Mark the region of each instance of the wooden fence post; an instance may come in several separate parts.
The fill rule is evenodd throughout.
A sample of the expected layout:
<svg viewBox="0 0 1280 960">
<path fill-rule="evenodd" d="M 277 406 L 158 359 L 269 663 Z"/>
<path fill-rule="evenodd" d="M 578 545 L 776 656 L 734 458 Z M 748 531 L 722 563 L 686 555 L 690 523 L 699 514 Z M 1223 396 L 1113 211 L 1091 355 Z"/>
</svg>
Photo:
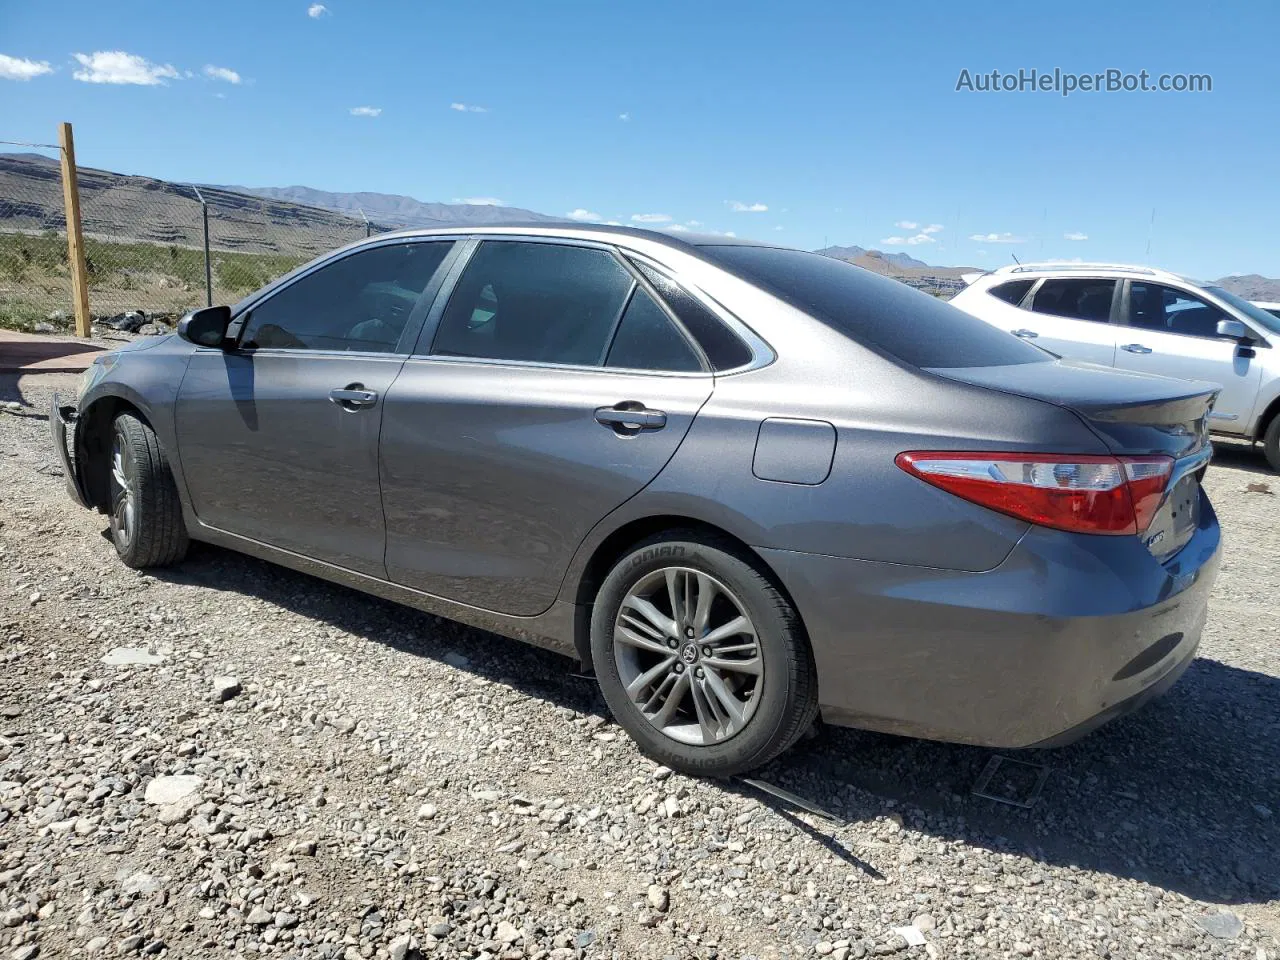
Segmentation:
<svg viewBox="0 0 1280 960">
<path fill-rule="evenodd" d="M 76 335 L 87 338 L 91 334 L 86 269 L 73 136 L 71 123 L 60 123 L 61 166 L 68 248 L 68 261 L 71 277 Z"/>
</svg>

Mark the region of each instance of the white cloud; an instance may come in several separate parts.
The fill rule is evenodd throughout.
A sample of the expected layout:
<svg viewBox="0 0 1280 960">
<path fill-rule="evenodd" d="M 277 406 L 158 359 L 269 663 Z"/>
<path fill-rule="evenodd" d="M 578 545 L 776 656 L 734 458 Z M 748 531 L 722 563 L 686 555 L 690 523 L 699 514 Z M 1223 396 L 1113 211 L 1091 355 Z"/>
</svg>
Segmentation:
<svg viewBox="0 0 1280 960">
<path fill-rule="evenodd" d="M 481 106 L 474 105 L 458 102 L 454 102 L 450 104 L 450 109 L 458 112 L 485 113 L 489 112 L 488 108 Z"/>
<path fill-rule="evenodd" d="M 934 223 L 921 228 L 920 232 L 924 234 L 932 234 L 940 232 L 944 229 L 943 225 Z"/>
<path fill-rule="evenodd" d="M 659 228 L 667 231 L 679 233 L 684 232 L 688 232 L 689 228 L 681 224 L 676 223 L 672 223 Z"/>
<path fill-rule="evenodd" d="M 975 234 L 969 236 L 970 240 L 981 243 L 999 243 L 1018 244 L 1026 242 L 1026 238 L 1009 232 L 999 233 Z"/>
<path fill-rule="evenodd" d="M 494 197 L 479 196 L 481 197 L 454 198 L 453 203 L 484 206 L 506 206 L 505 201 Z"/>
<path fill-rule="evenodd" d="M 700 227 L 704 224 L 697 220 L 689 220 L 686 224 L 690 227 Z"/>
<path fill-rule="evenodd" d="M 919 225 L 918 223 L 913 221 L 903 220 L 895 223 L 894 225 L 899 228 L 906 231 L 914 231 L 918 229 Z"/>
<path fill-rule="evenodd" d="M 74 57 L 83 67 L 72 74 L 75 80 L 91 83 L 145 85 L 163 85 L 167 79 L 179 79 L 182 75 L 171 65 L 153 63 L 139 56 L 121 51 L 97 51 L 91 54 L 75 53 Z"/>
<path fill-rule="evenodd" d="M 640 223 L 667 223 L 673 219 L 668 215 L 659 213 L 652 213 L 648 214 L 633 214 L 630 220 Z"/>
<path fill-rule="evenodd" d="M 593 222 L 602 220 L 601 214 L 582 208 L 576 208 L 566 214 L 567 219 L 584 222 Z"/>
<path fill-rule="evenodd" d="M 614 220 L 608 220 L 610 221 L 605 221 L 604 225 L 615 226 L 624 226 L 621 222 Z"/>
<path fill-rule="evenodd" d="M 629 122 L 631 118 L 630 114 L 627 112 L 623 112 L 618 115 L 618 120 L 625 122 Z"/>
<path fill-rule="evenodd" d="M 922 232 L 909 236 L 892 236 L 887 238 L 883 238 L 880 243 L 886 246 L 911 245 L 918 245 L 928 243 L 936 243 L 935 239 L 927 233 Z"/>
<path fill-rule="evenodd" d="M 1063 235 L 1065 240 L 1074 241 L 1088 241 L 1088 235 L 1082 232 L 1076 231 L 1068 232 Z"/>
<path fill-rule="evenodd" d="M 206 65 L 203 69 L 204 74 L 212 79 L 224 81 L 236 85 L 241 84 L 241 76 L 235 71 L 228 68 L 211 65 Z"/>
<path fill-rule="evenodd" d="M 784 227 L 782 225 L 778 225 L 774 227 L 775 232 L 776 231 L 783 231 Z"/>
<path fill-rule="evenodd" d="M 317 19 L 328 13 L 328 9 L 323 3 L 312 3 L 307 9 L 307 14 L 310 18 Z"/>
<path fill-rule="evenodd" d="M 383 108 L 368 106 L 357 106 L 349 109 L 350 115 L 361 117 L 379 117 Z"/>
<path fill-rule="evenodd" d="M 24 81 L 53 72 L 52 66 L 47 61 L 37 61 L 0 54 L 0 79 Z"/>
<path fill-rule="evenodd" d="M 739 201 L 725 201 L 733 212 L 767 212 L 768 206 L 759 202 L 747 204 Z"/>
</svg>

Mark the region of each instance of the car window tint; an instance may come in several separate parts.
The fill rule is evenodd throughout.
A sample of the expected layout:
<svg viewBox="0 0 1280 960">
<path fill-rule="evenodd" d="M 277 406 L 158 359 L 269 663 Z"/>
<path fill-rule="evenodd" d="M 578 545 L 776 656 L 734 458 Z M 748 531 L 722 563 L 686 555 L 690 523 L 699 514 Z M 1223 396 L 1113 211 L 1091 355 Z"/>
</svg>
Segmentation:
<svg viewBox="0 0 1280 960">
<path fill-rule="evenodd" d="M 748 346 L 705 306 L 667 276 L 639 261 L 632 261 L 699 344 L 714 370 L 728 370 L 743 366 L 751 361 L 752 355 Z"/>
<path fill-rule="evenodd" d="M 624 267 L 609 252 L 590 248 L 517 241 L 486 241 L 477 249 L 450 298 L 432 345 L 432 352 L 438 355 L 595 366 L 601 363 L 616 322 L 634 283 Z"/>
<path fill-rule="evenodd" d="M 855 341 L 877 349 L 909 365 L 928 368 L 992 366 L 1041 362 L 1048 360 L 1045 352 L 952 306 L 890 278 L 880 276 L 845 261 L 795 250 L 747 245 L 713 245 L 702 246 L 699 250 L 738 276 L 758 286 Z"/>
<path fill-rule="evenodd" d="M 702 364 L 693 348 L 662 309 L 643 288 L 637 287 L 622 317 L 606 360 L 606 366 L 633 369 L 663 371 L 697 371 L 702 369 Z"/>
<path fill-rule="evenodd" d="M 1109 322 L 1116 281 L 1107 279 L 1073 278 L 1055 279 L 1046 279 L 1035 293 L 1031 307 L 1034 312 L 1067 318 L 1098 322 Z"/>
<path fill-rule="evenodd" d="M 379 246 L 357 252 L 316 270 L 275 293 L 251 310 L 240 341 L 243 348 L 277 348 L 393 352 L 415 305 L 451 247 L 453 242 L 421 242 Z"/>
<path fill-rule="evenodd" d="M 1219 321 L 1228 318 L 1222 311 L 1183 291 L 1157 284 L 1134 282 L 1130 283 L 1128 321 L 1131 326 L 1154 330 L 1213 339 L 1217 339 L 1216 325 Z"/>
<path fill-rule="evenodd" d="M 1031 279 L 1021 279 L 1001 283 L 991 288 L 988 293 L 994 297 L 1015 306 L 1019 304 L 1035 281 Z"/>
</svg>

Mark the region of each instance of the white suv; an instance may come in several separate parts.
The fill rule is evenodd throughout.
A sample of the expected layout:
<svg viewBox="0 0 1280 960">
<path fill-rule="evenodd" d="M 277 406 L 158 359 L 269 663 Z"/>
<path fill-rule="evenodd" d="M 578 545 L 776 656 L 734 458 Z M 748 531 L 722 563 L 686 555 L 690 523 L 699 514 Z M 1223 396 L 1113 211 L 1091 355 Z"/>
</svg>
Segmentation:
<svg viewBox="0 0 1280 960">
<path fill-rule="evenodd" d="M 1160 270 L 1132 266 L 1072 263 L 1005 266 L 991 273 L 965 275 L 968 286 L 949 301 L 960 309 L 1064 357 L 1123 369 L 1218 383 L 1223 389 L 1210 417 L 1210 429 L 1217 433 L 1262 442 L 1271 467 L 1280 472 L 1280 318 L 1223 289 Z"/>
</svg>

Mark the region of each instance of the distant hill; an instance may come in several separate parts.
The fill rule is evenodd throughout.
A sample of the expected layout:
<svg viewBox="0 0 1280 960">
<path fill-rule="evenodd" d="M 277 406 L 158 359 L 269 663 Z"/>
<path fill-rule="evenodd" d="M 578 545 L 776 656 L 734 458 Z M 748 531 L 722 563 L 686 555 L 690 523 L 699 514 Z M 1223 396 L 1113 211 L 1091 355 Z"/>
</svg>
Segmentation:
<svg viewBox="0 0 1280 960">
<path fill-rule="evenodd" d="M 1267 278 L 1257 274 L 1227 276 L 1216 281 L 1217 285 L 1245 299 L 1261 301 L 1280 302 L 1280 279 Z"/>
<path fill-rule="evenodd" d="M 218 189 L 330 210 L 359 219 L 362 213 L 371 220 L 404 227 L 428 227 L 463 224 L 481 225 L 503 222 L 564 222 L 564 218 L 550 216 L 521 208 L 486 204 L 423 202 L 407 196 L 367 192 L 346 193 L 325 191 L 303 186 L 265 187 L 224 186 Z"/>
<path fill-rule="evenodd" d="M 932 268 L 925 262 L 912 257 L 904 252 L 900 253 L 887 253 L 854 245 L 852 246 L 832 246 L 813 251 L 823 255 L 856 262 L 859 258 L 869 255 L 877 257 L 886 262 L 898 267 L 910 269 L 919 269 Z"/>
</svg>

